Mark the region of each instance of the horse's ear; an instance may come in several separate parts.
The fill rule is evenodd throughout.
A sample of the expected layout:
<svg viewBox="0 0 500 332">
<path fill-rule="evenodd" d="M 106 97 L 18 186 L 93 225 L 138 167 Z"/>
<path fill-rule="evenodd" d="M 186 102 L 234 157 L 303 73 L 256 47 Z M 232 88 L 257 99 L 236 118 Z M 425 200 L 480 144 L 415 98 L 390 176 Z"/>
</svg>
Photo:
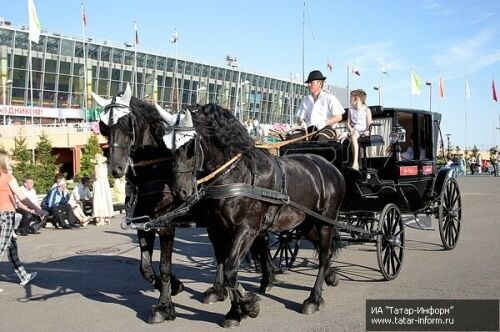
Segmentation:
<svg viewBox="0 0 500 332">
<path fill-rule="evenodd" d="M 185 114 L 181 121 L 180 126 L 181 127 L 193 127 L 193 123 L 192 119 L 191 112 L 190 110 L 186 110 Z"/>
<path fill-rule="evenodd" d="M 106 137 L 109 137 L 110 129 L 104 122 L 100 121 L 99 122 L 99 129 L 101 134 Z"/>
<path fill-rule="evenodd" d="M 111 99 L 107 100 L 103 98 L 96 94 L 97 93 L 92 92 L 92 96 L 93 98 L 99 106 L 104 107 L 105 107 L 111 103 Z"/>
<path fill-rule="evenodd" d="M 130 101 L 132 96 L 132 93 L 131 88 L 129 83 L 127 83 L 127 86 L 125 91 L 121 97 L 120 99 L 120 103 L 124 105 L 130 105 Z"/>
<path fill-rule="evenodd" d="M 161 117 L 166 121 L 168 125 L 173 125 L 175 122 L 175 115 L 171 114 L 166 111 L 159 105 L 155 103 L 155 106 Z"/>
</svg>

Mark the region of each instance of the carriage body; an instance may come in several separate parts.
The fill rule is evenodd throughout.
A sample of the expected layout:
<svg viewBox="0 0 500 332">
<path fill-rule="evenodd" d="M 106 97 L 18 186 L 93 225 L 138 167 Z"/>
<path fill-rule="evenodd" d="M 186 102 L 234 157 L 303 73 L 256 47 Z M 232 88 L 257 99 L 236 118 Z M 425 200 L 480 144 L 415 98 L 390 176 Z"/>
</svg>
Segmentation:
<svg viewBox="0 0 500 332">
<path fill-rule="evenodd" d="M 404 248 L 404 228 L 408 226 L 420 229 L 432 229 L 431 217 L 437 218 L 442 242 L 445 249 L 453 249 L 457 242 L 460 229 L 461 209 L 460 192 L 451 168 L 445 167 L 438 169 L 437 160 L 441 114 L 427 111 L 399 108 L 386 108 L 377 106 L 370 107 L 374 124 L 370 129 L 370 135 L 359 139 L 360 153 L 360 171 L 353 169 L 351 148 L 349 138 L 342 141 L 333 140 L 300 142 L 281 146 L 280 155 L 311 153 L 322 156 L 333 163 L 344 176 L 346 184 L 346 195 L 342 203 L 339 219 L 344 224 L 355 227 L 360 231 L 344 230 L 341 243 L 352 244 L 371 242 L 376 243 L 379 266 L 383 275 L 386 280 L 394 279 L 401 270 Z M 341 123 L 337 124 L 337 131 L 346 131 L 347 111 Z M 415 152 L 409 154 L 409 149 Z"/>
<path fill-rule="evenodd" d="M 347 193 L 342 206 L 342 211 L 346 212 L 355 211 L 381 211 L 386 204 L 395 203 L 403 213 L 417 213 L 426 211 L 436 197 L 438 179 L 447 175 L 448 170 L 444 170 L 440 176 L 437 169 L 436 158 L 438 150 L 439 125 L 441 118 L 441 114 L 411 109 L 387 108 L 378 107 L 371 107 L 373 122 L 379 125 L 373 127 L 370 137 L 360 138 L 360 157 L 362 166 L 358 172 L 349 167 L 352 163 L 352 159 L 349 139 L 339 141 L 335 140 L 298 142 L 281 147 L 280 155 L 311 153 L 320 155 L 333 163 L 344 175 L 347 186 Z M 406 133 L 406 140 L 394 142 L 393 138 L 402 127 Z M 410 146 L 415 152 L 413 158 L 406 160 L 401 157 Z M 343 121 L 337 125 L 337 131 L 344 131 L 347 112 L 345 112 Z"/>
</svg>

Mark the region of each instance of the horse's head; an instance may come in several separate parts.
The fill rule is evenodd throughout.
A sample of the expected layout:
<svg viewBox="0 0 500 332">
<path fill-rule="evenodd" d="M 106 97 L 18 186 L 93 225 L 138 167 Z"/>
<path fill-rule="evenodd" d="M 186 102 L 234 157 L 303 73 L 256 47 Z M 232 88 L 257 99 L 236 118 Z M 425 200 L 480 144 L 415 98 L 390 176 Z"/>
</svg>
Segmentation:
<svg viewBox="0 0 500 332">
<path fill-rule="evenodd" d="M 130 86 L 128 84 L 125 92 L 119 94 L 111 99 L 105 99 L 92 92 L 93 97 L 97 104 L 104 108 L 104 112 L 100 116 L 99 126 L 102 135 L 107 136 L 109 148 L 109 168 L 114 178 L 118 178 L 124 175 L 129 161 L 130 151 L 134 143 L 135 137 L 134 121 L 135 117 L 130 108 L 131 94 Z"/>
<path fill-rule="evenodd" d="M 196 174 L 197 169 L 202 168 L 203 158 L 203 151 L 200 144 L 200 137 L 194 128 L 191 111 L 187 110 L 184 116 L 178 115 L 177 123 L 171 127 L 171 129 L 164 137 L 164 141 L 168 149 L 174 151 L 172 190 L 174 195 L 183 201 L 191 196 L 195 188 Z"/>
</svg>

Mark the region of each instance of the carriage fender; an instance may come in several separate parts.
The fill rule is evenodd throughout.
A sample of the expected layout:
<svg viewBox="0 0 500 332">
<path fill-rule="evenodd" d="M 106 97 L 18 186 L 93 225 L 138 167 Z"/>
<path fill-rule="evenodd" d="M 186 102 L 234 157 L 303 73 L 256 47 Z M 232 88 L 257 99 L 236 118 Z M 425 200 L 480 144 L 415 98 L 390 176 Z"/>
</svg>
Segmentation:
<svg viewBox="0 0 500 332">
<path fill-rule="evenodd" d="M 452 177 L 453 173 L 453 169 L 449 167 L 443 167 L 439 169 L 439 170 L 435 180 L 433 190 L 433 194 L 438 195 L 440 195 L 443 187 L 445 183 L 448 178 Z"/>
</svg>

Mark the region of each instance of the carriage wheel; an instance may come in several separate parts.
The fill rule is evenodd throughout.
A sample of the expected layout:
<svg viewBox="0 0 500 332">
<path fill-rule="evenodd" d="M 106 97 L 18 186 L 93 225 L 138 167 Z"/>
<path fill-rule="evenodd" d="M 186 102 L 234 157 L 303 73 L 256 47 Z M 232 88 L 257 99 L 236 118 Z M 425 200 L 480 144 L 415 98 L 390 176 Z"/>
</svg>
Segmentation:
<svg viewBox="0 0 500 332">
<path fill-rule="evenodd" d="M 380 215 L 377 239 L 377 257 L 380 270 L 386 280 L 391 280 L 396 278 L 402 267 L 404 252 L 404 227 L 400 211 L 397 205 L 391 203 L 385 206 Z"/>
<path fill-rule="evenodd" d="M 449 178 L 446 182 L 440 196 L 440 202 L 438 210 L 438 220 L 440 236 L 444 247 L 447 251 L 453 249 L 456 245 L 459 237 L 461 225 L 461 218 L 462 214 L 461 207 L 461 196 L 457 181 L 453 178 Z"/>
<path fill-rule="evenodd" d="M 294 262 L 297 256 L 299 249 L 301 235 L 295 230 L 280 233 L 274 232 L 271 233 L 271 243 L 270 248 L 273 261 L 280 271 L 284 271 L 290 269 Z"/>
</svg>

